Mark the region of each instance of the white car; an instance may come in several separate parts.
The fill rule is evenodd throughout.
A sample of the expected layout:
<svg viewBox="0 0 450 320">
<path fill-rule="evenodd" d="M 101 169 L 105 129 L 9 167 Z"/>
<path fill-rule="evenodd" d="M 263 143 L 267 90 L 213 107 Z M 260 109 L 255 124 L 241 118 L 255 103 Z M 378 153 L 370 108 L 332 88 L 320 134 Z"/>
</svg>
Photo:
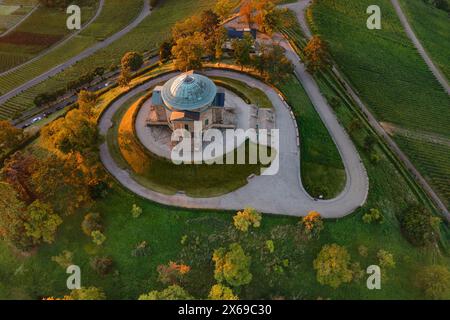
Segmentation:
<svg viewBox="0 0 450 320">
<path fill-rule="evenodd" d="M 42 116 L 39 116 L 37 117 L 33 119 L 32 119 L 31 123 L 35 123 L 41 120 L 42 120 Z"/>
</svg>

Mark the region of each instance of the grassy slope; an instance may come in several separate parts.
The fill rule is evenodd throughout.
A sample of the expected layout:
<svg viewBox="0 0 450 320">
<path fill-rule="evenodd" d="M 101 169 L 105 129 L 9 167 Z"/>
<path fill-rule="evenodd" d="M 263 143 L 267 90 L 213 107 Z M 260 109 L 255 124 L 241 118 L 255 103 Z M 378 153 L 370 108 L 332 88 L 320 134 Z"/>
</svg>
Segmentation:
<svg viewBox="0 0 450 320">
<path fill-rule="evenodd" d="M 409 21 L 413 28 L 417 36 L 432 58 L 447 78 L 450 79 L 450 20 L 447 13 L 421 0 L 401 0 L 401 5 L 407 16 Z"/>
<path fill-rule="evenodd" d="M 96 67 L 101 66 L 108 68 L 119 63 L 121 56 L 126 52 L 131 50 L 138 51 L 142 51 L 155 49 L 161 41 L 169 36 L 170 30 L 175 22 L 188 16 L 207 8 L 211 8 L 216 2 L 212 0 L 190 0 L 186 1 L 176 0 L 164 0 L 159 8 L 154 9 L 153 13 L 136 28 L 125 36 L 106 48 L 100 51 L 54 77 L 19 95 L 5 104 L 7 107 L 14 106 L 20 106 L 24 109 L 32 107 L 34 97 L 41 92 L 46 92 L 56 90 L 64 87 L 69 82 L 74 79 L 78 79 L 80 75 L 86 72 L 91 71 Z M 122 15 L 123 11 L 117 9 L 117 4 L 113 7 L 117 14 Z M 136 6 L 136 0 L 126 0 L 133 2 L 133 6 Z M 3 81 L 0 81 L 0 92 L 2 85 Z M 122 0 L 114 0 L 122 3 Z M 130 9 L 125 12 L 129 13 Z"/>
<path fill-rule="evenodd" d="M 361 1 L 336 1 L 332 2 L 324 1 L 317 2 L 313 10 L 315 22 L 314 28 L 329 42 L 333 56 L 351 82 L 380 121 L 393 123 L 398 126 L 419 132 L 426 132 L 450 138 L 450 118 L 441 116 L 448 113 L 450 105 L 450 97 L 446 95 L 429 70 L 405 34 L 390 2 L 386 0 L 378 1 L 383 13 L 382 30 L 367 30 L 366 25 L 366 18 L 365 9 L 371 4 L 370 0 Z M 430 165 L 426 160 L 426 144 L 418 143 L 403 150 L 422 169 L 423 176 L 438 175 L 447 180 L 449 179 L 448 170 L 441 170 L 442 167 Z M 443 200 L 449 203 L 448 195 L 450 188 L 450 184 L 442 184 L 436 185 L 433 180 L 429 179 L 430 183 L 442 196 Z M 440 162 L 447 157 L 440 148 L 434 150 Z"/>
</svg>

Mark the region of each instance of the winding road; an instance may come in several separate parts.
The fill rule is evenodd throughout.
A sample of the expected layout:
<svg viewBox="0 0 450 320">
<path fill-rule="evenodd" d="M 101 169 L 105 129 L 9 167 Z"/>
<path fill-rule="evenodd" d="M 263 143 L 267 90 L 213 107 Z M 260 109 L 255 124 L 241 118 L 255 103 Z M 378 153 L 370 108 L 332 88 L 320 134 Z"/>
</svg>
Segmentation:
<svg viewBox="0 0 450 320">
<path fill-rule="evenodd" d="M 395 142 L 369 110 L 356 91 L 348 82 L 338 69 L 333 65 L 333 71 L 343 84 L 349 94 L 364 114 L 365 114 L 368 121 L 371 126 L 384 140 L 397 157 L 402 161 L 405 166 L 434 202 L 441 211 L 444 216 L 450 221 L 450 214 L 448 209 L 443 202 L 430 185 L 402 150 L 398 146 Z M 282 6 L 294 11 L 302 28 L 303 32 L 308 38 L 312 38 L 312 33 L 308 25 L 305 14 L 307 7 L 311 4 L 311 0 L 300 0 L 296 2 Z"/>
<path fill-rule="evenodd" d="M 96 44 L 77 55 L 65 62 L 49 70 L 44 73 L 9 92 L 0 97 L 0 105 L 4 103 L 10 99 L 26 90 L 27 90 L 70 67 L 100 50 L 108 46 L 131 31 L 139 25 L 145 18 L 151 14 L 150 5 L 149 0 L 145 0 L 142 10 L 135 20 L 123 29 L 110 37 Z"/>
<path fill-rule="evenodd" d="M 338 122 L 334 114 L 320 93 L 318 88 L 314 81 L 308 74 L 296 55 L 292 52 L 296 68 L 296 72 L 301 79 L 316 108 L 330 132 L 340 151 L 347 172 L 347 182 L 343 192 L 337 198 L 330 200 L 318 200 L 311 198 L 302 186 L 300 172 L 300 154 L 297 142 L 297 136 L 298 132 L 293 118 L 290 109 L 273 88 L 250 76 L 232 71 L 218 70 L 209 70 L 205 72 L 208 76 L 227 77 L 241 81 L 266 93 L 273 105 L 276 117 L 276 128 L 280 129 L 279 162 L 279 170 L 276 175 L 268 176 L 256 176 L 250 179 L 248 184 L 237 190 L 222 196 L 207 198 L 192 198 L 184 194 L 166 195 L 147 189 L 134 180 L 127 171 L 118 167 L 111 155 L 106 143 L 102 144 L 100 148 L 101 160 L 108 171 L 123 185 L 131 191 L 149 200 L 168 205 L 190 208 L 207 209 L 238 210 L 250 206 L 262 212 L 295 216 L 303 216 L 312 210 L 318 210 L 324 218 L 338 218 L 348 215 L 365 203 L 368 193 L 369 181 L 364 167 L 352 142 Z M 166 81 L 176 74 L 175 72 L 155 79 L 134 89 L 113 103 L 105 112 L 99 122 L 100 133 L 104 136 L 112 125 L 112 117 L 125 102 L 135 95 L 147 90 L 161 81 Z"/>
</svg>

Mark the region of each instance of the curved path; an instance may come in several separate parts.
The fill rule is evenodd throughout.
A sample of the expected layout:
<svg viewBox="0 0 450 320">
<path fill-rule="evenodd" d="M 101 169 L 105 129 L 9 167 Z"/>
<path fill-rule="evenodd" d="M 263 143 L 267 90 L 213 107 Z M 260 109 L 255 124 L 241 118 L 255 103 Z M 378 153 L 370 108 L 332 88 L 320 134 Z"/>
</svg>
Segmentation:
<svg viewBox="0 0 450 320">
<path fill-rule="evenodd" d="M 411 40 L 421 56 L 428 66 L 431 71 L 442 86 L 450 96 L 450 86 L 446 78 L 436 65 L 435 65 L 423 46 L 420 41 L 415 34 L 404 13 L 398 0 L 391 0 L 392 5 L 393 5 L 398 16 L 404 28 L 407 35 Z"/>
<path fill-rule="evenodd" d="M 207 198 L 192 198 L 183 194 L 167 195 L 152 191 L 142 186 L 133 179 L 127 171 L 119 168 L 113 159 L 105 142 L 100 148 L 101 160 L 108 171 L 122 184 L 134 193 L 153 201 L 168 205 L 191 208 L 238 210 L 249 206 L 266 213 L 281 214 L 296 216 L 306 215 L 310 210 L 317 210 L 326 218 L 339 218 L 351 213 L 365 203 L 368 193 L 368 179 L 364 168 L 353 144 L 321 95 L 313 80 L 304 75 L 298 59 L 294 59 L 296 66 L 302 78 L 305 82 L 305 88 L 308 92 L 339 149 L 346 169 L 347 181 L 344 191 L 336 198 L 331 200 L 316 200 L 310 197 L 302 186 L 300 175 L 300 153 L 297 144 L 297 129 L 289 108 L 273 88 L 250 76 L 231 71 L 217 70 L 206 71 L 207 76 L 217 76 L 233 78 L 244 82 L 265 92 L 273 104 L 276 117 L 276 127 L 280 129 L 279 164 L 279 172 L 272 176 L 257 176 L 250 179 L 248 184 L 238 190 L 222 196 Z M 111 119 L 117 110 L 131 97 L 146 90 L 162 81 L 166 81 L 176 74 L 172 73 L 158 78 L 136 88 L 113 103 L 105 112 L 99 122 L 100 132 L 104 136 L 112 125 Z"/>
<path fill-rule="evenodd" d="M 374 130 L 382 137 L 393 152 L 403 163 L 416 180 L 431 198 L 441 211 L 444 216 L 450 221 L 450 214 L 448 209 L 443 202 L 430 185 L 406 155 L 399 147 L 378 121 L 373 115 L 353 88 L 341 74 L 339 70 L 333 65 L 333 71 L 343 84 L 345 87 L 348 93 L 366 116 L 369 123 Z M 283 6 L 288 8 L 294 11 L 297 17 L 305 35 L 309 38 L 312 37 L 312 33 L 308 25 L 305 15 L 305 11 L 311 3 L 311 0 L 299 0 L 297 2 Z"/>
<path fill-rule="evenodd" d="M 149 0 L 145 0 L 143 8 L 137 18 L 130 24 L 120 31 L 103 41 L 99 42 L 67 61 L 51 69 L 0 97 L 0 105 L 4 103 L 8 100 L 28 89 L 29 89 L 68 68 L 80 61 L 90 56 L 100 50 L 108 46 L 131 31 L 141 23 L 147 16 L 151 14 Z"/>
<path fill-rule="evenodd" d="M 61 41 L 40 53 L 36 56 L 29 60 L 23 63 L 5 71 L 0 73 L 0 77 L 11 73 L 31 63 L 36 61 L 49 53 L 65 44 L 73 38 L 78 35 L 96 20 L 99 16 L 103 8 L 105 0 L 100 0 L 97 10 L 95 14 L 87 23 L 83 25 L 81 29 L 76 31 L 72 33 Z M 5 36 L 7 34 L 2 34 L 0 37 Z M 12 30 L 8 30 L 9 33 Z M 36 10 L 38 6 L 34 9 Z"/>
<path fill-rule="evenodd" d="M 0 34 L 0 38 L 4 37 L 13 31 L 27 19 L 39 8 L 40 4 L 38 4 L 34 6 L 31 11 L 24 16 L 13 26 L 4 32 Z M 1 5 L 1 1 L 0 3 Z M 0 75 L 2 75 L 1 73 Z"/>
</svg>

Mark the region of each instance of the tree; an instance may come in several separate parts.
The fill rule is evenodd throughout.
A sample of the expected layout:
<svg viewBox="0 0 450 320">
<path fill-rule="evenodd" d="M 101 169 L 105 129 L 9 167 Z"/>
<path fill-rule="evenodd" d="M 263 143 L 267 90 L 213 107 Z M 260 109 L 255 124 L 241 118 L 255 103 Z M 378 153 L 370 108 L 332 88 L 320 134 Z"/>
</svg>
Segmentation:
<svg viewBox="0 0 450 320">
<path fill-rule="evenodd" d="M 69 296 L 71 300 L 105 300 L 106 296 L 102 289 L 94 287 L 83 287 L 79 289 L 72 290 L 70 296 Z"/>
<path fill-rule="evenodd" d="M 95 116 L 94 109 L 95 106 L 98 100 L 98 96 L 95 92 L 91 92 L 86 90 L 81 90 L 79 94 L 78 95 L 78 105 L 81 112 L 85 114 L 88 118 L 92 118 Z"/>
<path fill-rule="evenodd" d="M 94 271 L 98 274 L 103 276 L 108 274 L 111 272 L 113 265 L 113 261 L 111 258 L 107 257 L 95 257 L 90 259 L 90 265 Z"/>
<path fill-rule="evenodd" d="M 23 202 L 19 200 L 16 192 L 12 186 L 4 182 L 0 181 L 0 238 L 7 241 L 20 250 L 28 250 L 32 245 L 32 241 L 26 234 L 24 224 L 26 217 L 25 213 L 26 211 L 26 206 Z"/>
<path fill-rule="evenodd" d="M 182 264 L 178 264 L 174 262 L 170 262 L 166 265 L 159 265 L 157 268 L 158 275 L 158 279 L 161 283 L 166 284 L 174 285 L 175 284 L 180 284 L 182 280 L 190 271 L 190 267 L 186 265 Z"/>
<path fill-rule="evenodd" d="M 221 284 L 215 284 L 211 289 L 208 298 L 211 300 L 239 300 L 237 295 L 234 294 L 231 288 L 228 287 Z"/>
<path fill-rule="evenodd" d="M 394 268 L 396 264 L 395 263 L 394 257 L 393 254 L 387 251 L 383 250 L 379 250 L 377 254 L 378 262 L 379 262 L 379 266 L 386 269 Z"/>
<path fill-rule="evenodd" d="M 173 285 L 161 291 L 152 291 L 147 294 L 144 294 L 139 297 L 139 300 L 192 300 L 193 298 L 190 294 L 181 287 L 177 285 Z"/>
<path fill-rule="evenodd" d="M 64 250 L 61 254 L 52 257 L 51 260 L 58 264 L 60 266 L 65 269 L 71 265 L 73 264 L 73 252 L 66 250 Z"/>
<path fill-rule="evenodd" d="M 121 66 L 122 70 L 127 70 L 131 72 L 135 72 L 135 71 L 139 70 L 143 63 L 143 56 L 140 54 L 136 52 L 127 52 L 123 57 L 121 60 Z"/>
<path fill-rule="evenodd" d="M 3 153 L 3 150 L 5 151 L 17 146 L 23 139 L 24 138 L 24 134 L 22 129 L 17 128 L 14 126 L 8 121 L 4 120 L 0 120 L 0 150 L 2 150 L 0 154 Z"/>
<path fill-rule="evenodd" d="M 307 216 L 303 217 L 301 221 L 304 231 L 307 236 L 311 238 L 315 238 L 319 236 L 324 227 L 324 224 L 321 216 L 318 212 L 314 211 L 310 211 Z"/>
<path fill-rule="evenodd" d="M 220 20 L 219 22 L 219 17 L 214 11 L 210 10 L 206 10 L 202 12 L 201 17 L 201 29 L 200 31 L 205 34 L 207 38 L 212 38 L 216 30 L 219 26 Z"/>
<path fill-rule="evenodd" d="M 351 282 L 353 277 L 350 267 L 350 256 L 345 248 L 335 244 L 323 246 L 317 257 L 313 262 L 313 266 L 317 273 L 317 281 L 323 285 L 328 285 L 334 288 L 338 288 L 343 283 Z"/>
<path fill-rule="evenodd" d="M 103 231 L 102 218 L 100 214 L 98 213 L 89 213 L 87 214 L 86 214 L 81 225 L 81 230 L 82 228 L 83 233 L 89 236 L 91 235 L 93 231 Z"/>
<path fill-rule="evenodd" d="M 450 272 L 447 267 L 439 265 L 432 265 L 424 268 L 419 272 L 417 274 L 416 284 L 423 291 L 427 298 L 437 300 L 444 299 L 449 299 L 450 295 Z"/>
<path fill-rule="evenodd" d="M 141 207 L 140 207 L 135 204 L 133 204 L 131 211 L 132 216 L 135 218 L 141 217 L 139 216 L 141 215 L 143 211 Z"/>
<path fill-rule="evenodd" d="M 319 71 L 323 70 L 331 65 L 327 45 L 319 36 L 315 35 L 309 41 L 307 45 L 304 49 L 304 53 L 307 70 L 311 73 L 315 73 Z"/>
<path fill-rule="evenodd" d="M 229 246 L 228 251 L 224 248 L 220 248 L 214 251 L 212 260 L 215 262 L 215 270 L 214 275 L 216 280 L 220 282 L 226 281 L 231 285 L 235 287 L 245 285 L 250 283 L 252 279 L 252 275 L 249 270 L 250 268 L 251 258 L 246 255 L 242 247 L 238 243 L 234 243 Z"/>
<path fill-rule="evenodd" d="M 382 213 L 381 213 L 379 209 L 371 208 L 373 209 L 370 209 L 369 213 L 364 214 L 362 218 L 363 222 L 367 224 L 374 223 L 382 224 L 384 221 L 384 217 Z"/>
<path fill-rule="evenodd" d="M 249 66 L 251 63 L 251 52 L 253 48 L 254 44 L 254 41 L 251 35 L 246 34 L 243 39 L 234 39 L 232 42 L 233 56 L 236 64 L 241 67 L 242 70 L 245 66 Z"/>
<path fill-rule="evenodd" d="M 224 27 L 220 27 L 216 29 L 214 37 L 214 46 L 215 44 L 214 53 L 215 59 L 219 61 L 220 62 L 222 58 L 223 54 L 223 49 L 225 42 L 227 39 L 227 32 L 225 28 Z"/>
<path fill-rule="evenodd" d="M 96 245 L 100 246 L 106 241 L 106 237 L 101 231 L 97 230 L 91 233 L 92 240 Z"/>
<path fill-rule="evenodd" d="M 35 245 L 42 243 L 40 242 L 53 243 L 54 241 L 56 232 L 58 228 L 62 223 L 60 216 L 54 213 L 52 207 L 49 205 L 36 200 L 27 209 L 27 219 L 24 225 L 26 231 L 26 235 L 30 237 Z"/>
<path fill-rule="evenodd" d="M 436 220 L 428 210 L 422 207 L 418 206 L 414 206 L 407 209 L 404 213 L 400 219 L 400 222 L 403 233 L 407 240 L 412 244 L 416 246 L 421 247 L 435 244 L 439 236 L 435 229 L 434 225 L 436 222 Z"/>
<path fill-rule="evenodd" d="M 260 213 L 258 213 L 255 209 L 251 208 L 247 208 L 242 211 L 239 211 L 233 218 L 234 226 L 239 230 L 243 232 L 247 232 L 250 226 L 253 226 L 255 228 L 259 228 L 261 224 L 262 217 Z"/>
<path fill-rule="evenodd" d="M 186 71 L 198 69 L 201 69 L 203 64 L 202 59 L 205 53 L 205 48 L 207 48 L 207 42 L 204 33 L 196 32 L 192 35 L 188 36 L 177 39 L 175 45 L 172 49 L 172 54 L 175 59 L 175 64 L 176 68 L 182 71 Z"/>
<path fill-rule="evenodd" d="M 266 81 L 277 84 L 285 80 L 293 73 L 294 69 L 292 62 L 285 56 L 285 50 L 279 45 L 274 45 L 267 47 L 262 53 L 262 58 L 264 62 L 264 70 L 263 74 Z"/>
<path fill-rule="evenodd" d="M 118 83 L 120 87 L 125 87 L 129 86 L 130 83 L 132 78 L 131 72 L 127 69 L 122 69 L 121 73 L 118 79 Z"/>
<path fill-rule="evenodd" d="M 228 16 L 230 15 L 232 11 L 236 6 L 236 0 L 217 0 L 214 10 L 217 15 L 223 20 Z"/>
<path fill-rule="evenodd" d="M 170 40 L 166 40 L 161 43 L 159 50 L 160 61 L 163 62 L 170 60 L 172 57 L 172 49 L 174 45 L 174 40 L 172 39 L 168 39 Z"/>
<path fill-rule="evenodd" d="M 9 158 L 5 160 L 3 169 L 1 171 L 1 176 L 5 182 L 9 183 L 15 190 L 20 200 L 25 202 L 29 204 L 36 200 L 37 197 L 32 187 L 30 178 L 36 167 L 38 160 L 30 153 L 26 153 L 18 151 Z"/>
</svg>

